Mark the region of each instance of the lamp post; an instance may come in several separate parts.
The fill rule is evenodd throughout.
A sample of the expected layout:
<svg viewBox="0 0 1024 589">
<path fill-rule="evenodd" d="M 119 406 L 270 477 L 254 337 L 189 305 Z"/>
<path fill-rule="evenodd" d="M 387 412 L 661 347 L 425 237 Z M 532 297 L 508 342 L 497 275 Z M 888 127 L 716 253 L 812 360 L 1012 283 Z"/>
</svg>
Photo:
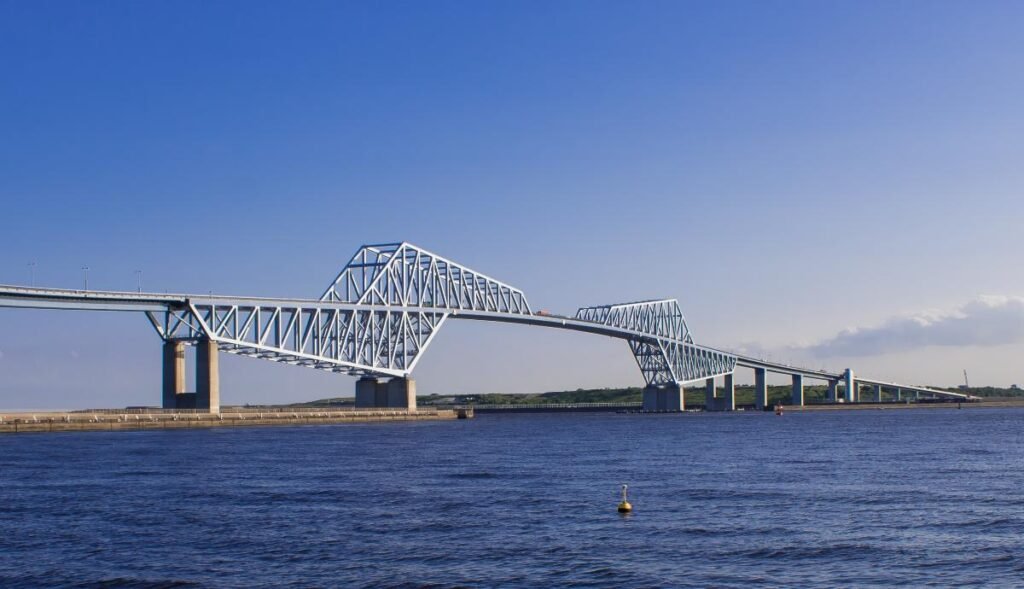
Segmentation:
<svg viewBox="0 0 1024 589">
<path fill-rule="evenodd" d="M 88 291 L 88 276 L 89 268 L 88 266 L 84 266 L 81 268 L 83 272 L 84 286 L 84 290 Z"/>
<path fill-rule="evenodd" d="M 135 272 L 137 279 L 137 292 L 141 294 L 141 283 L 142 271 L 140 270 L 135 270 Z"/>
<path fill-rule="evenodd" d="M 31 282 L 31 287 L 35 287 L 36 283 L 35 282 L 35 274 L 36 262 L 32 261 L 27 264 L 30 268 Z"/>
</svg>

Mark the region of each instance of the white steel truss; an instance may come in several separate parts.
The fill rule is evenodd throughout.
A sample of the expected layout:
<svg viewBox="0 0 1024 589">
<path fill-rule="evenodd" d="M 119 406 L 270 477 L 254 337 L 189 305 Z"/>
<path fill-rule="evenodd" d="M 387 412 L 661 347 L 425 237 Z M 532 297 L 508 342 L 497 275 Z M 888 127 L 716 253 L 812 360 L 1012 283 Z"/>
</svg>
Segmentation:
<svg viewBox="0 0 1024 589">
<path fill-rule="evenodd" d="M 530 315 L 530 308 L 522 291 L 405 242 L 361 247 L 322 296 L 320 300 L 377 305 L 414 306 Z"/>
<path fill-rule="evenodd" d="M 0 285 L 0 307 L 136 312 L 145 313 L 161 338 L 189 342 L 214 340 L 222 351 L 356 375 L 408 376 L 447 317 L 505 322 L 573 330 L 627 340 L 647 384 L 685 383 L 731 373 L 737 365 L 757 370 L 837 382 L 853 374 L 797 367 L 696 345 L 675 299 L 581 308 L 573 319 L 545 312 L 533 313 L 521 291 L 406 243 L 361 247 L 320 299 L 287 300 L 259 298 L 41 288 L 30 286 Z M 858 384 L 892 387 L 936 397 L 974 399 L 969 395 L 919 386 L 856 378 Z"/>
<path fill-rule="evenodd" d="M 658 336 L 656 339 L 637 337 L 627 338 L 630 348 L 648 385 L 690 382 L 732 373 L 736 364 L 736 357 L 728 354 L 694 345 L 693 339 L 677 301 L 672 299 L 580 308 L 576 314 L 576 319 Z"/>
<path fill-rule="evenodd" d="M 678 303 L 676 299 L 666 299 L 581 308 L 576 313 L 577 319 L 625 328 L 689 343 L 694 343 Z"/>
<path fill-rule="evenodd" d="M 343 308 L 309 302 L 309 306 L 282 304 L 225 304 L 197 300 L 189 301 L 187 307 L 167 311 L 162 319 L 150 312 L 150 320 L 164 339 L 191 341 L 209 339 L 217 342 L 219 349 L 230 353 L 357 375 L 369 374 L 404 376 L 409 374 L 447 315 L 433 311 L 412 311 L 399 308 Z"/>
<path fill-rule="evenodd" d="M 649 301 L 580 309 L 574 318 L 532 312 L 522 291 L 406 242 L 361 247 L 318 300 L 84 291 L 0 286 L 0 306 L 135 311 L 145 312 L 161 338 L 189 342 L 212 340 L 225 352 L 355 375 L 408 377 L 446 319 L 457 318 L 530 324 L 593 333 L 627 340 L 647 384 L 682 383 L 732 372 L 737 357 L 695 344 L 676 300 Z"/>
</svg>

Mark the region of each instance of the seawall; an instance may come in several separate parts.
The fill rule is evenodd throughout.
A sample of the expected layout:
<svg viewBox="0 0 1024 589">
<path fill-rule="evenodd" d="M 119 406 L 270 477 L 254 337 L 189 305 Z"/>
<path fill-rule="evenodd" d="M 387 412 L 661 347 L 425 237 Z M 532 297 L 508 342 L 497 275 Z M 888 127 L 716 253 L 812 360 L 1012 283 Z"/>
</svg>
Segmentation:
<svg viewBox="0 0 1024 589">
<path fill-rule="evenodd" d="M 462 419 L 473 417 L 473 410 L 429 409 L 412 411 L 400 410 L 326 410 L 309 410 L 286 411 L 275 410 L 225 411 L 219 414 L 161 411 L 156 412 L 100 410 L 85 412 L 0 413 L 0 433 L 36 433 L 51 432 L 136 430 L 289 425 L 317 425 Z"/>
</svg>

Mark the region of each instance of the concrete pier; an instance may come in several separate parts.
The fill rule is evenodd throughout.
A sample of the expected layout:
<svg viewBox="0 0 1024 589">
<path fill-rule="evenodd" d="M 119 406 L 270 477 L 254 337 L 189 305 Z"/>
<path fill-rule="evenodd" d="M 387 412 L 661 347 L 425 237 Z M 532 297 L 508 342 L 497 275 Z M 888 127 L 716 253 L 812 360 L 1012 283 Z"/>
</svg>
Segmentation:
<svg viewBox="0 0 1024 589">
<path fill-rule="evenodd" d="M 391 409 L 399 409 L 416 410 L 417 406 L 415 380 L 408 378 L 391 378 L 387 384 L 387 407 Z"/>
<path fill-rule="evenodd" d="M 378 385 L 378 379 L 373 377 L 362 377 L 356 382 L 355 401 L 355 408 L 367 408 L 376 407 L 376 393 Z"/>
<path fill-rule="evenodd" d="M 183 341 L 169 340 L 163 343 L 163 372 L 162 405 L 164 409 L 177 409 L 177 395 L 185 393 L 185 345 Z"/>
<path fill-rule="evenodd" d="M 847 368 L 844 373 L 845 391 L 845 399 L 847 403 L 857 402 L 859 399 L 859 395 L 857 389 L 857 384 L 852 369 Z"/>
<path fill-rule="evenodd" d="M 374 393 L 374 399 L 372 407 L 384 408 L 388 406 L 388 384 L 386 380 L 377 380 Z"/>
<path fill-rule="evenodd" d="M 726 411 L 735 411 L 735 393 L 734 374 L 728 374 L 724 376 L 724 390 L 722 399 L 722 409 Z"/>
<path fill-rule="evenodd" d="M 766 370 L 762 368 L 754 368 L 755 380 L 754 395 L 755 407 L 759 410 L 763 410 L 767 405 L 767 393 L 768 391 L 766 378 L 767 374 Z"/>
<path fill-rule="evenodd" d="M 356 384 L 355 404 L 356 408 L 383 408 L 413 410 L 417 408 L 415 383 L 413 379 L 397 377 L 386 381 L 379 380 L 375 377 L 366 376 L 359 379 Z"/>
<path fill-rule="evenodd" d="M 804 391 L 803 376 L 799 374 L 794 374 L 792 377 L 792 392 L 791 401 L 792 405 L 800 406 L 804 406 Z"/>
<path fill-rule="evenodd" d="M 682 387 L 675 383 L 671 383 L 663 385 L 648 385 L 643 392 L 643 411 L 674 411 L 676 412 L 685 410 L 685 404 L 684 391 Z"/>
<path fill-rule="evenodd" d="M 717 390 L 715 378 L 707 378 L 705 386 L 705 392 L 706 396 L 705 401 L 705 410 L 718 410 L 717 403 Z"/>
<path fill-rule="evenodd" d="M 204 410 L 215 414 L 220 412 L 219 382 L 219 366 L 217 342 L 210 340 L 200 340 L 196 346 L 196 386 L 195 409 Z"/>
<path fill-rule="evenodd" d="M 834 403 L 837 401 L 838 384 L 838 381 L 834 380 L 829 380 L 828 385 L 827 398 L 829 402 Z"/>
<path fill-rule="evenodd" d="M 882 385 L 873 385 L 874 399 L 875 402 L 881 402 L 882 398 Z"/>
</svg>

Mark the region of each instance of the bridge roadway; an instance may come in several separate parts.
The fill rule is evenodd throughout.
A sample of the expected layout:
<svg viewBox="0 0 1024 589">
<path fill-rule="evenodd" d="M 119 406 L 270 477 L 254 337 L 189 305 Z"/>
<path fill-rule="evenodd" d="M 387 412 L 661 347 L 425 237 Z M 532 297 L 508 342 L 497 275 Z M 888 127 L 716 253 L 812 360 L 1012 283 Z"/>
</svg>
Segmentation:
<svg viewBox="0 0 1024 589">
<path fill-rule="evenodd" d="M 14 307 L 44 309 L 118 311 L 156 313 L 186 309 L 191 305 L 195 307 L 312 309 L 372 312 L 394 312 L 396 306 L 335 302 L 311 299 L 297 299 L 185 294 L 165 294 L 115 291 L 92 291 L 0 285 L 0 307 Z M 524 315 L 487 311 L 451 309 L 421 306 L 401 306 L 402 311 L 420 313 L 443 313 L 452 318 L 483 321 L 513 323 L 573 330 L 627 340 L 641 339 L 653 341 L 671 339 L 641 331 L 586 321 L 560 315 L 542 314 Z"/>
<path fill-rule="evenodd" d="M 248 310 L 251 314 L 260 309 L 275 310 L 297 310 L 297 316 L 307 313 L 367 313 L 371 315 L 397 312 L 440 315 L 444 318 L 523 324 L 590 333 L 630 341 L 680 343 L 676 340 L 644 331 L 557 315 L 532 313 L 524 314 L 466 309 L 452 309 L 415 305 L 380 305 L 323 300 L 113 291 L 93 291 L 0 285 L 0 307 L 128 312 L 144 312 L 162 337 L 170 339 L 169 319 L 162 323 L 156 314 L 206 310 L 206 317 L 217 319 L 217 309 L 234 309 L 235 332 L 238 332 L 239 309 Z M 772 373 L 792 377 L 792 403 L 803 405 L 804 379 L 813 379 L 829 383 L 829 401 L 839 401 L 838 386 L 844 384 L 846 401 L 860 401 L 861 387 L 867 386 L 874 392 L 874 401 L 880 401 L 883 389 L 890 389 L 895 399 L 902 399 L 904 394 L 936 398 L 971 399 L 969 395 L 912 385 L 905 385 L 855 376 L 851 370 L 838 373 L 777 363 L 690 343 L 694 348 L 735 358 L 735 366 L 753 370 L 755 378 L 755 404 L 761 408 L 767 404 L 767 374 Z M 301 353 L 301 345 L 296 349 L 272 348 L 267 352 L 237 336 L 219 338 L 214 347 L 223 351 L 357 374 L 361 373 L 343 362 L 325 367 L 322 358 Z M 708 407 L 730 410 L 735 408 L 735 400 L 733 370 L 724 375 L 724 391 L 720 397 L 715 377 L 704 379 Z M 194 326 L 177 343 L 199 343 L 198 329 Z M 407 376 L 407 372 L 382 370 L 373 371 L 399 377 Z M 219 333 L 215 326 L 204 325 L 203 329 Z M 180 389 L 184 382 L 172 385 Z M 208 361 L 210 351 L 204 354 Z"/>
</svg>

